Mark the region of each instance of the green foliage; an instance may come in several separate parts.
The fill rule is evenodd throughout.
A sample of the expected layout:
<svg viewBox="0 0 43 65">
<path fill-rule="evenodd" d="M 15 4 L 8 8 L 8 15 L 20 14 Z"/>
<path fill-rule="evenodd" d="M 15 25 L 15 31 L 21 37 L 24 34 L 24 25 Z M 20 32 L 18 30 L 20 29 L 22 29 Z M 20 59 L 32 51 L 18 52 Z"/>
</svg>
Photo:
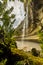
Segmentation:
<svg viewBox="0 0 43 65">
<path fill-rule="evenodd" d="M 39 39 L 42 44 L 43 44 L 43 32 L 39 32 Z"/>
<path fill-rule="evenodd" d="M 11 51 L 11 48 L 17 48 L 17 46 L 15 41 L 16 40 L 11 38 L 14 36 L 14 30 L 13 25 L 15 21 L 14 16 L 15 18 L 15 15 L 10 13 L 13 11 L 13 7 L 11 7 L 11 8 L 7 10 L 6 8 L 7 2 L 7 0 L 3 0 L 3 3 L 0 2 L 0 6 L 1 4 L 0 9 L 0 21 L 4 24 L 1 25 L 0 23 L 0 65 L 5 65 L 6 62 L 7 61 L 11 58 L 7 56 L 12 56 L 10 55 L 14 56 L 13 55 Z M 8 60 L 6 60 L 6 59 L 7 59 Z"/>
<path fill-rule="evenodd" d="M 37 56 L 35 57 L 40 56 L 40 52 L 34 48 L 32 48 L 31 53 L 32 51 L 32 55 Z"/>
<path fill-rule="evenodd" d="M 21 50 L 19 50 L 15 48 L 16 49 L 12 48 L 13 55 L 14 54 L 18 54 L 22 59 L 22 60 L 17 62 L 17 65 L 24 65 L 25 62 L 25 64 L 28 63 L 30 65 L 43 65 L 43 58 L 38 57 L 40 56 L 37 57 L 28 52 L 25 52 Z"/>
<path fill-rule="evenodd" d="M 24 65 L 24 61 L 18 61 L 16 65 Z"/>
<path fill-rule="evenodd" d="M 7 4 L 7 0 L 4 0 L 3 3 L 0 1 L 0 17 L 4 12 Z"/>
<path fill-rule="evenodd" d="M 24 0 L 19 0 L 22 2 L 24 2 Z"/>
<path fill-rule="evenodd" d="M 25 3 L 25 6 L 28 1 L 28 5 L 32 0 L 19 0 L 24 3 Z"/>
<path fill-rule="evenodd" d="M 5 65 L 5 64 L 7 60 L 6 58 L 4 61 L 3 59 L 0 63 L 0 65 Z"/>
<path fill-rule="evenodd" d="M 1 37 L 2 40 L 3 42 L 4 43 L 9 46 L 10 44 L 10 43 L 15 43 L 15 41 L 14 40 L 11 42 L 11 38 L 12 38 L 14 34 L 14 30 L 13 25 L 15 21 L 15 19 L 14 19 L 15 15 L 10 13 L 13 11 L 13 7 L 9 8 L 11 9 L 5 10 L 6 9 L 7 1 L 8 0 L 4 0 L 2 4 L 0 1 L 0 6 L 1 4 L 0 9 L 0 16 L 1 14 L 0 21 L 4 24 L 1 26 L 0 24 L 0 33 L 1 35 L 0 36 L 2 37 L 3 35 L 3 40 Z M 13 20 L 11 20 L 12 18 Z M 9 15 L 10 15 L 10 16 L 9 17 Z M 14 41 L 14 42 L 13 42 L 13 41 Z"/>
<path fill-rule="evenodd" d="M 41 32 L 38 32 L 39 39 L 41 48 L 42 48 L 42 52 L 43 50 L 43 31 L 39 31 Z"/>
</svg>

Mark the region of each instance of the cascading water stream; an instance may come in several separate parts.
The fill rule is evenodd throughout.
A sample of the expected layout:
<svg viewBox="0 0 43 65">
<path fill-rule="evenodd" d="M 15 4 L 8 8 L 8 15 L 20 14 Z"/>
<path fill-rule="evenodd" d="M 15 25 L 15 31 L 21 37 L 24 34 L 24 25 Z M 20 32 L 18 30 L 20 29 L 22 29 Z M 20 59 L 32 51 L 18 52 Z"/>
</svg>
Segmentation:
<svg viewBox="0 0 43 65">
<path fill-rule="evenodd" d="M 25 39 L 28 27 L 28 5 L 27 3 L 26 10 L 26 15 L 24 21 L 22 32 L 22 49 L 27 47 L 24 46 L 24 39 Z"/>
<path fill-rule="evenodd" d="M 22 43 L 22 49 L 24 46 L 23 42 L 24 43 L 25 31 L 25 23 L 24 21 L 22 32 L 22 41 L 21 39 Z"/>
</svg>

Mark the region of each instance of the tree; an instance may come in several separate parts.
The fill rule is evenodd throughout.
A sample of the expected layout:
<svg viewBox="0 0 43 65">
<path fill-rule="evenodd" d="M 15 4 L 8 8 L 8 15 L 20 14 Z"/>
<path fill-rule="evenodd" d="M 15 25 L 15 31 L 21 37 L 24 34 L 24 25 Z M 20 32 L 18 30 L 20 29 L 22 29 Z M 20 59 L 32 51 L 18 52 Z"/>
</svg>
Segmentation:
<svg viewBox="0 0 43 65">
<path fill-rule="evenodd" d="M 12 38 L 14 34 L 14 30 L 13 25 L 15 21 L 14 16 L 15 18 L 15 15 L 10 13 L 13 11 L 13 7 L 11 7 L 11 8 L 7 10 L 7 0 L 4 0 L 2 4 L 0 1 L 0 6 L 1 4 L 0 9 L 0 20 L 2 24 L 2 27 L 0 24 L 0 37 L 3 42 L 3 43 L 9 47 L 11 45 L 9 44 L 13 42 L 14 43 L 13 41 L 15 40 L 12 41 Z M 2 10 L 2 11 L 1 12 L 1 10 Z M 1 38 L 1 37 L 2 37 L 3 38 Z"/>
<path fill-rule="evenodd" d="M 3 0 L 3 3 L 0 1 L 0 22 L 2 23 L 0 24 L 0 63 L 4 59 L 5 60 L 7 58 L 7 62 L 6 62 L 6 65 L 10 64 L 9 65 L 11 65 L 14 64 L 16 62 L 17 59 L 16 58 L 18 58 L 18 55 L 15 54 L 14 56 L 13 53 L 11 52 L 11 48 L 17 48 L 17 46 L 15 41 L 15 39 L 12 39 L 13 36 L 14 36 L 14 28 L 13 28 L 13 24 L 14 24 L 15 20 L 14 18 L 15 18 L 15 15 L 14 14 L 11 14 L 12 11 L 13 11 L 13 7 L 10 8 L 10 9 L 7 9 L 7 0 Z M 14 60 L 16 61 L 14 62 Z M 16 60 L 15 59 L 16 59 Z M 12 61 L 13 60 L 13 61 Z"/>
</svg>

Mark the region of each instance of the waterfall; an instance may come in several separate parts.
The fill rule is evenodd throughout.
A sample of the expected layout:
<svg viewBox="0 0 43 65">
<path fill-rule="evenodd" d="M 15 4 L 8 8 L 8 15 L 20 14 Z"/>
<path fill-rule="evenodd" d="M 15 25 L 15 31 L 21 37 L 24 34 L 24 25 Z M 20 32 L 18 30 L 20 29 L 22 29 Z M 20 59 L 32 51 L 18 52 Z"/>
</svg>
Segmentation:
<svg viewBox="0 0 43 65">
<path fill-rule="evenodd" d="M 27 3 L 25 9 L 26 7 L 26 13 L 23 25 L 22 34 L 22 48 L 25 48 L 24 44 L 24 40 L 26 36 L 28 27 L 28 5 Z"/>
<path fill-rule="evenodd" d="M 22 49 L 24 47 L 24 43 L 25 31 L 25 23 L 24 21 L 22 32 L 22 40 L 21 38 L 22 44 Z"/>
<path fill-rule="evenodd" d="M 26 28 L 27 30 L 28 26 L 28 4 L 27 2 L 26 11 L 26 19 L 25 17 L 26 21 L 25 19 Z"/>
</svg>

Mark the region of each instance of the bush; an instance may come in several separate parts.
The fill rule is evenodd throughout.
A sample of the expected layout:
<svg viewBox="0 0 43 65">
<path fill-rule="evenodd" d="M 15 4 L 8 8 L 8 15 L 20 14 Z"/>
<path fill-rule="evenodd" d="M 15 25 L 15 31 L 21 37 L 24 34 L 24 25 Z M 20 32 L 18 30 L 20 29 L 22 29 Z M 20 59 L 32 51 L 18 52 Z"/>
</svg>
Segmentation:
<svg viewBox="0 0 43 65">
<path fill-rule="evenodd" d="M 24 65 L 24 61 L 18 61 L 16 65 Z"/>
<path fill-rule="evenodd" d="M 31 53 L 32 51 L 32 55 L 37 56 L 41 55 L 39 54 L 41 53 L 37 50 L 35 49 L 37 48 L 32 48 Z"/>
</svg>

